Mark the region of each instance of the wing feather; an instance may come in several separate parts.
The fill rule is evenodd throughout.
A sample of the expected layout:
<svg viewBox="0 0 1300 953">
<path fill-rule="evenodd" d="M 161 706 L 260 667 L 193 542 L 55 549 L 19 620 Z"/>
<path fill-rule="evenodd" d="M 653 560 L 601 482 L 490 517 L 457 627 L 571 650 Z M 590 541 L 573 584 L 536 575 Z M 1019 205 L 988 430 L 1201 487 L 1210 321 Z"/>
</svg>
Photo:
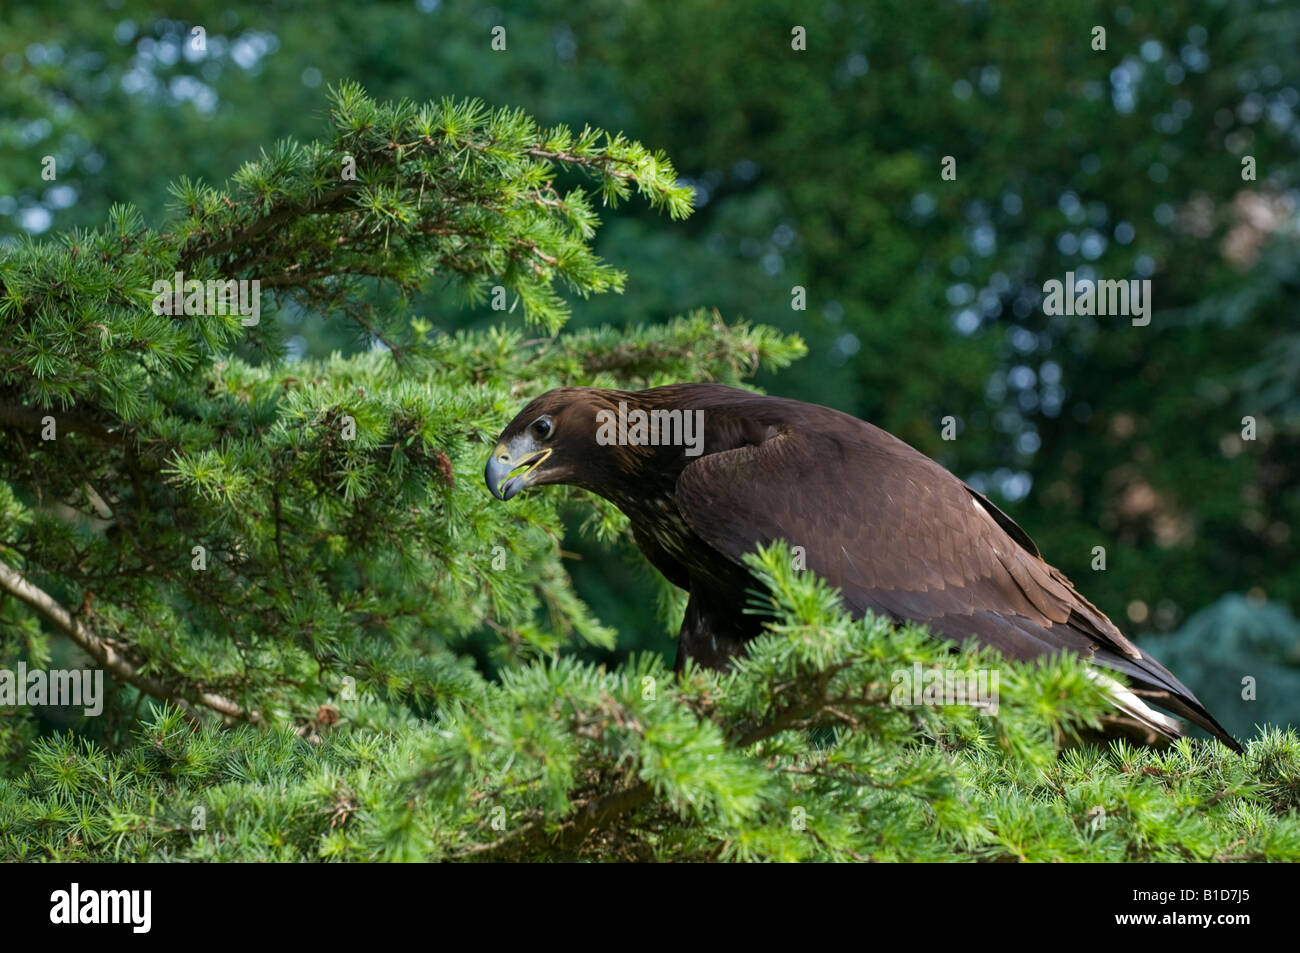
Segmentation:
<svg viewBox="0 0 1300 953">
<path fill-rule="evenodd" d="M 675 501 L 688 524 L 709 545 L 737 563 L 758 544 L 780 539 L 804 548 L 808 566 L 840 590 L 851 612 L 871 611 L 928 625 L 933 631 L 960 642 L 971 638 L 1021 660 L 1067 649 L 1127 675 L 1139 686 L 1169 695 L 1157 703 L 1190 718 L 1233 746 L 1237 745 L 1183 684 L 1125 637 L 1103 613 L 1081 596 L 1064 575 L 1045 562 L 1026 533 L 989 501 L 932 460 L 877 427 L 828 409 L 782 400 L 792 420 L 768 428 L 768 439 L 702 456 L 685 467 L 676 484 Z M 1167 725 L 1153 718 L 1155 729 L 1167 735 Z"/>
</svg>

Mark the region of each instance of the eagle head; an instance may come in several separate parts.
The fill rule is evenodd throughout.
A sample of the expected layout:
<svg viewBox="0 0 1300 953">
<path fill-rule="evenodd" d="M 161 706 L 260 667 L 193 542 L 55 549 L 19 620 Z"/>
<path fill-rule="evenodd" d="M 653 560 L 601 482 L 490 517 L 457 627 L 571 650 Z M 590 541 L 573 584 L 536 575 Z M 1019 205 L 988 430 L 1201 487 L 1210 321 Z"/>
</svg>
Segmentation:
<svg viewBox="0 0 1300 953">
<path fill-rule="evenodd" d="M 551 390 L 530 402 L 503 430 L 485 466 L 485 481 L 490 491 L 500 500 L 510 500 L 526 487 L 562 483 L 589 487 L 601 457 L 596 441 L 595 412 L 606 404 L 606 392 L 595 388 L 566 387 Z"/>
</svg>

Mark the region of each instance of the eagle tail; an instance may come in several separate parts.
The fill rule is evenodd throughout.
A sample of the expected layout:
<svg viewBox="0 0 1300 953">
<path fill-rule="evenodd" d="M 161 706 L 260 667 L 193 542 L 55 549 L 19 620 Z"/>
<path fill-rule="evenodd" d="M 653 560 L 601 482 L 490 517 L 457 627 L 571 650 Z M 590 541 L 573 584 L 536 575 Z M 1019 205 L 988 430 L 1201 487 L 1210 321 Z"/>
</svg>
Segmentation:
<svg viewBox="0 0 1300 953">
<path fill-rule="evenodd" d="M 1140 698 L 1136 692 L 1126 687 L 1097 668 L 1090 668 L 1088 676 L 1105 687 L 1119 714 L 1108 720 L 1119 733 L 1129 735 L 1135 740 L 1145 744 L 1167 743 L 1184 736 L 1186 728 L 1181 721 L 1154 709 Z M 1157 692 L 1162 704 L 1175 708 L 1179 713 L 1203 727 L 1235 752 L 1242 753 L 1241 745 L 1203 709 L 1198 710 L 1165 692 Z"/>
<path fill-rule="evenodd" d="M 1156 739 L 1171 741 L 1183 736 L 1185 728 L 1180 721 L 1154 710 L 1123 684 L 1094 667 L 1090 667 L 1087 671 L 1088 677 L 1102 685 L 1106 690 L 1116 708 L 1126 717 L 1125 721 L 1154 735 Z"/>
</svg>

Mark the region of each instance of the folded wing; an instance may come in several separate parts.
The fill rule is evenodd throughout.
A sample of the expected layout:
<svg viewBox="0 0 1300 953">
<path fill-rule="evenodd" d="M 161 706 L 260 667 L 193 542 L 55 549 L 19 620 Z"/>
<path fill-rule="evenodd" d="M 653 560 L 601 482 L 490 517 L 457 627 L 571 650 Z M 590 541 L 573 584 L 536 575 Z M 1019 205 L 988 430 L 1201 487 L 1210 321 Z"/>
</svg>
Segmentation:
<svg viewBox="0 0 1300 953">
<path fill-rule="evenodd" d="M 805 549 L 808 567 L 840 589 L 848 609 L 922 623 L 957 642 L 973 639 L 1022 661 L 1066 649 L 1129 678 L 1134 691 L 1116 695 L 1118 707 L 1163 736 L 1177 736 L 1177 723 L 1145 708 L 1137 694 L 1198 724 L 1238 751 L 1240 747 L 1175 676 L 1126 638 L 1104 614 L 1080 595 L 1064 575 L 1041 559 L 1031 539 L 992 503 L 933 461 L 881 429 L 834 411 L 800 404 L 804 418 L 772 432 L 763 442 L 703 456 L 685 468 L 677 482 L 676 501 L 687 522 L 709 545 L 733 560 L 778 538 Z M 807 419 L 820 410 L 826 419 Z"/>
</svg>

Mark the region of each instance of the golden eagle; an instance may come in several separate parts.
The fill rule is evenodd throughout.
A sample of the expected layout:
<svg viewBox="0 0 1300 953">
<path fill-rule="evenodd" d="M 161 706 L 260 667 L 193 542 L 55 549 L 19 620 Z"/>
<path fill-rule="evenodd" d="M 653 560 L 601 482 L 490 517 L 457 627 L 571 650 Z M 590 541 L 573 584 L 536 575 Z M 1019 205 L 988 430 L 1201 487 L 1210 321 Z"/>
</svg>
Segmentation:
<svg viewBox="0 0 1300 953">
<path fill-rule="evenodd" d="M 488 488 L 503 501 L 527 487 L 551 484 L 577 485 L 611 501 L 628 516 L 637 546 L 666 579 L 690 593 L 675 659 L 723 669 L 761 629 L 761 619 L 743 611 L 748 591 L 757 586 L 741 557 L 776 538 L 803 548 L 807 567 L 836 587 L 854 616 L 870 611 L 898 622 L 909 620 L 960 643 L 970 638 L 1023 661 L 1065 649 L 1128 678 L 1131 690 L 1103 675 L 1118 708 L 1109 728 L 1151 744 L 1181 736 L 1181 724 L 1149 707 L 1148 701 L 1198 724 L 1238 752 L 1241 747 L 1172 673 L 1133 643 L 1059 571 L 1044 561 L 1030 537 L 992 502 L 932 460 L 882 429 L 831 408 L 705 383 L 688 383 L 635 391 L 574 387 L 554 389 L 532 401 L 504 430 L 484 470 Z"/>
</svg>

